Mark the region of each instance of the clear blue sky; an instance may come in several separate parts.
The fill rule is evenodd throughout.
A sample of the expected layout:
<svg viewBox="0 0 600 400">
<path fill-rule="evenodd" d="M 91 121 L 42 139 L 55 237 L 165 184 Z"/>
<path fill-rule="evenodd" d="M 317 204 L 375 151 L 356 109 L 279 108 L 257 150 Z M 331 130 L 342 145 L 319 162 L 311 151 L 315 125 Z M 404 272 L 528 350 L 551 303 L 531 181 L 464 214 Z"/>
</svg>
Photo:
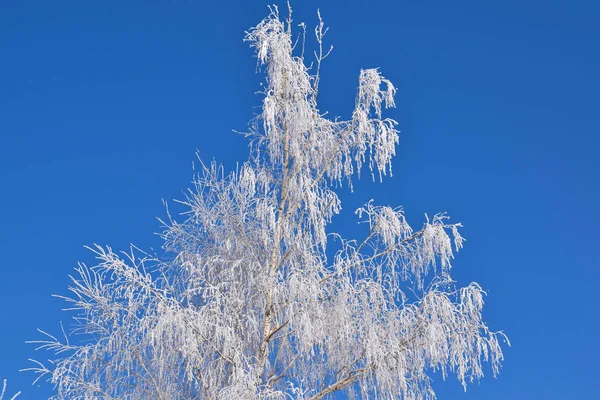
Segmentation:
<svg viewBox="0 0 600 400">
<path fill-rule="evenodd" d="M 404 205 L 411 222 L 418 225 L 424 213 L 446 212 L 465 225 L 466 247 L 455 262 L 455 275 L 462 285 L 476 280 L 489 292 L 484 316 L 493 329 L 504 329 L 512 341 L 500 379 L 487 378 L 464 393 L 456 381 L 434 382 L 441 399 L 569 399 L 600 398 L 598 320 L 600 167 L 598 162 L 600 70 L 600 8 L 591 1 L 418 1 L 414 0 L 328 1 L 295 1 L 295 20 L 314 25 L 318 6 L 331 29 L 327 39 L 336 46 L 322 69 L 321 108 L 346 118 L 352 110 L 359 68 L 377 67 L 398 86 L 397 109 L 387 114 L 398 120 L 402 138 L 394 165 L 394 177 L 379 185 L 362 180 L 353 195 L 343 194 L 344 212 L 335 225 L 351 234 L 355 226 L 351 210 L 371 197 L 381 204 Z M 58 333 L 62 302 L 49 296 L 67 292 L 68 276 L 77 261 L 93 262 L 83 245 L 98 243 L 125 249 L 131 241 L 142 248 L 159 247 L 157 216 L 164 216 L 161 199 L 181 198 L 192 177 L 191 165 L 196 148 L 204 159 L 217 159 L 230 168 L 247 157 L 246 140 L 231 130 L 243 130 L 261 100 L 255 93 L 263 76 L 257 75 L 252 52 L 242 40 L 243 32 L 267 14 L 267 1 L 133 0 L 122 1 L 4 0 L 0 1 L 0 255 L 0 377 L 8 378 L 11 389 L 24 391 L 23 399 L 42 399 L 49 389 L 30 386 L 33 375 L 16 372 L 32 357 L 44 358 L 23 341 L 37 337 L 36 327 Z"/>
</svg>

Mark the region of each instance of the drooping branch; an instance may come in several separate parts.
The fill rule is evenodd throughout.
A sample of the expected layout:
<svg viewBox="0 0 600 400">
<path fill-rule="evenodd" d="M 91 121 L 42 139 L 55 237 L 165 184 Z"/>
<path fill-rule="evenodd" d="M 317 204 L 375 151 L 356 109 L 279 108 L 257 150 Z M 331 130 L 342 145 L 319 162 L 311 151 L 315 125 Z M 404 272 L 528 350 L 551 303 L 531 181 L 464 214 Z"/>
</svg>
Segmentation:
<svg viewBox="0 0 600 400">
<path fill-rule="evenodd" d="M 395 245 L 391 247 L 387 248 L 368 257 L 359 260 L 349 265 L 345 266 L 341 269 L 333 272 L 323 277 L 319 282 L 321 284 L 334 277 L 347 272 L 363 264 L 365 264 L 382 257 L 400 248 L 409 242 L 414 240 L 421 236 L 425 231 L 421 230 L 414 233 L 409 237 L 400 241 Z"/>
</svg>

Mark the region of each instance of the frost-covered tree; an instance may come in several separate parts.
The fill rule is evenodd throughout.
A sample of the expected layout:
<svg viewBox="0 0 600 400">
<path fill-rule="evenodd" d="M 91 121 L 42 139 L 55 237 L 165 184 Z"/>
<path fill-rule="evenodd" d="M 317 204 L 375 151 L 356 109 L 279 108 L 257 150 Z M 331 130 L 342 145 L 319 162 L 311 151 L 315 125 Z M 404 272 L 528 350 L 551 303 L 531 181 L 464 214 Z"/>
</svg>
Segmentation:
<svg viewBox="0 0 600 400">
<path fill-rule="evenodd" d="M 356 212 L 367 228 L 363 239 L 347 239 L 327 228 L 342 206 L 334 188 L 349 184 L 365 165 L 378 180 L 389 173 L 398 138 L 395 120 L 381 117 L 384 108 L 394 106 L 395 87 L 375 69 L 361 70 L 354 110 L 349 120 L 329 119 L 317 107 L 320 64 L 329 53 L 323 51 L 324 23 L 316 26 L 316 62 L 309 69 L 304 54 L 305 25 L 297 38 L 293 35 L 291 17 L 282 22 L 275 7 L 269 16 L 247 32 L 245 39 L 255 48 L 259 66 L 266 74 L 261 114 L 250 123 L 250 159 L 230 174 L 214 163 L 203 166 L 183 204 L 188 208 L 183 221 L 167 218 L 163 236 L 168 259 L 159 260 L 133 248 L 123 256 L 106 247 L 92 247 L 99 261 L 94 267 L 81 264 L 72 280 L 70 303 L 77 314 L 74 328 L 62 341 L 50 335 L 39 346 L 57 353 L 52 361 L 31 368 L 56 385 L 55 399 L 322 399 L 341 391 L 356 399 L 426 399 L 435 397 L 428 374 L 438 370 L 443 377 L 454 373 L 463 385 L 483 377 L 483 363 L 488 361 L 495 376 L 503 359 L 498 333 L 491 332 L 482 320 L 483 290 L 475 283 L 458 289 L 450 275 L 453 255 L 464 243 L 456 224 L 451 224 L 445 214 L 435 215 L 415 230 L 407 223 L 402 209 L 376 205 L 370 201 Z"/>
</svg>

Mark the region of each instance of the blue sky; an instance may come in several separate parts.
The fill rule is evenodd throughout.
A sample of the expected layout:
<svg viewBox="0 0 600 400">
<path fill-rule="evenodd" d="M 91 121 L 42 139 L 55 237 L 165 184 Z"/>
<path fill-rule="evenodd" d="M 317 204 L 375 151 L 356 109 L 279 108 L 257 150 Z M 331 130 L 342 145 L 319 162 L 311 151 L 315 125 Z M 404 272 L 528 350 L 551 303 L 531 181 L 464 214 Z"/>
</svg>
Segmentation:
<svg viewBox="0 0 600 400">
<path fill-rule="evenodd" d="M 600 8 L 591 1 L 474 1 L 295 1 L 295 20 L 314 25 L 318 7 L 330 29 L 327 39 L 336 47 L 322 68 L 321 109 L 346 118 L 351 112 L 360 68 L 377 67 L 398 86 L 397 109 L 387 114 L 398 120 L 401 137 L 392 178 L 379 185 L 362 179 L 352 195 L 342 192 L 344 210 L 335 226 L 351 235 L 356 223 L 351 212 L 371 197 L 381 204 L 403 205 L 411 222 L 418 226 L 424 214 L 445 211 L 465 225 L 466 246 L 455 262 L 454 275 L 462 285 L 477 280 L 488 292 L 485 317 L 492 329 L 504 329 L 513 342 L 498 380 L 487 377 L 464 393 L 456 380 L 434 380 L 440 399 L 571 399 L 600 397 L 597 360 L 600 355 L 597 287 L 599 279 L 599 162 L 600 25 L 596 21 Z M 23 391 L 24 400 L 48 397 L 48 387 L 31 387 L 32 375 L 18 372 L 31 357 L 44 358 L 23 341 L 37 338 L 36 327 L 59 333 L 62 302 L 49 295 L 66 293 L 69 274 L 78 261 L 93 262 L 83 245 L 97 243 L 125 249 L 131 241 L 141 248 L 160 247 L 156 217 L 164 216 L 161 199 L 181 198 L 192 177 L 191 166 L 196 148 L 205 160 L 216 159 L 230 168 L 247 157 L 246 139 L 231 130 L 243 131 L 259 104 L 259 81 L 251 51 L 242 40 L 244 31 L 267 15 L 266 1 L 132 0 L 124 1 L 2 0 L 0 7 L 0 208 L 3 212 L 0 233 L 0 377 L 8 377 L 10 388 Z"/>
</svg>

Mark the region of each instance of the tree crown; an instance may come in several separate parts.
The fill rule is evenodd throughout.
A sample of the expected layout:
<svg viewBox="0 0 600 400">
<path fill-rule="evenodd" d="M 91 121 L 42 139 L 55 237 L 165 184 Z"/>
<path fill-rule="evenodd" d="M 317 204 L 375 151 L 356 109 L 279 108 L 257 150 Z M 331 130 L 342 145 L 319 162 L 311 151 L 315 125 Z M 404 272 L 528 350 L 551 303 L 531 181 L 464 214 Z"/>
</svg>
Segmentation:
<svg viewBox="0 0 600 400">
<path fill-rule="evenodd" d="M 229 175 L 216 163 L 203 166 L 183 204 L 188 208 L 184 221 L 168 217 L 163 234 L 164 246 L 173 257 L 160 261 L 134 248 L 124 258 L 107 247 L 92 247 L 100 263 L 92 267 L 81 264 L 72 280 L 70 303 L 78 313 L 74 330 L 86 339 L 75 344 L 49 336 L 39 346 L 57 352 L 50 369 L 40 363 L 32 369 L 56 384 L 56 398 L 197 399 L 320 399 L 341 390 L 359 398 L 434 398 L 427 372 L 455 373 L 463 386 L 483 376 L 483 361 L 490 361 L 495 375 L 503 357 L 498 333 L 491 332 L 482 320 L 483 290 L 475 283 L 459 289 L 450 277 L 452 256 L 464 243 L 456 224 L 449 224 L 447 214 L 437 214 L 416 231 L 407 222 L 402 209 L 376 205 L 371 200 L 356 212 L 370 229 L 363 240 L 346 239 L 328 231 L 328 224 L 342 207 L 334 187 L 351 182 L 366 165 L 375 179 L 389 174 L 398 139 L 395 120 L 382 117 L 384 108 L 394 106 L 395 87 L 375 69 L 361 70 L 353 114 L 349 120 L 329 119 L 317 107 L 321 63 L 329 53 L 323 51 L 324 26 L 321 20 L 315 30 L 318 47 L 314 68 L 306 67 L 304 55 L 305 26 L 296 42 L 292 33 L 291 16 L 283 22 L 275 6 L 268 17 L 248 31 L 245 38 L 256 51 L 258 64 L 266 73 L 261 114 L 250 122 L 250 159 Z M 334 235 L 338 242 L 333 255 L 327 243 Z"/>
</svg>

